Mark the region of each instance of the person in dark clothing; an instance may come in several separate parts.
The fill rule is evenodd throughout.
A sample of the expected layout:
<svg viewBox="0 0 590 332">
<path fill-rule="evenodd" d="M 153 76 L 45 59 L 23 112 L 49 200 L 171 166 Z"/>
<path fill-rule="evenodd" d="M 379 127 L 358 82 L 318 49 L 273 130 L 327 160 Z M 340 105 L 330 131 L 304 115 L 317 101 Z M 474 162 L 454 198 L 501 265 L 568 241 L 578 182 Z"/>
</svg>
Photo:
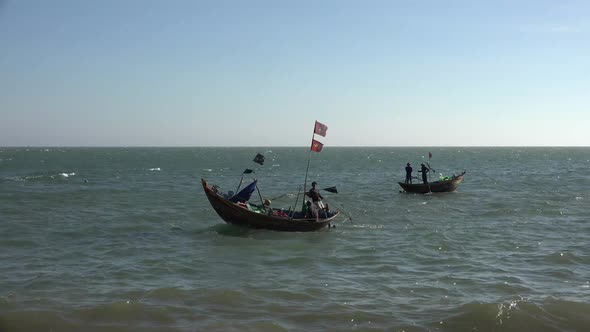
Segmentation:
<svg viewBox="0 0 590 332">
<path fill-rule="evenodd" d="M 317 183 L 315 181 L 313 182 L 312 183 L 312 188 L 308 191 L 307 196 L 311 198 L 314 205 L 315 205 L 320 209 L 324 209 L 324 206 L 322 201 L 323 197 L 320 193 L 319 189 L 316 188 Z"/>
<path fill-rule="evenodd" d="M 424 184 L 427 184 L 428 182 L 427 174 L 429 171 L 428 167 L 424 164 L 422 162 L 421 166 L 421 170 L 417 172 L 421 172 L 422 174 L 422 179 Z"/>
<path fill-rule="evenodd" d="M 318 209 L 312 202 L 308 201 L 306 203 L 307 207 L 306 212 L 306 218 L 316 218 L 316 220 L 319 216 Z"/>
<path fill-rule="evenodd" d="M 410 164 L 411 163 L 407 163 L 407 166 L 405 167 L 406 173 L 405 183 L 408 184 L 408 183 L 411 184 L 412 182 L 412 172 L 413 170 Z"/>
</svg>

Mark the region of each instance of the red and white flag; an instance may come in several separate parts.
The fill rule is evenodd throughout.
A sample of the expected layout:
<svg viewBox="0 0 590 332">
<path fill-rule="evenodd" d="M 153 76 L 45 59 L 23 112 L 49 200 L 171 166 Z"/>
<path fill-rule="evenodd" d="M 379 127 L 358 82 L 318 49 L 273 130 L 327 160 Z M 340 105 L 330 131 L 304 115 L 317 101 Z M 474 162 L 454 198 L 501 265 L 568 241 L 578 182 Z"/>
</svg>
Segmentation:
<svg viewBox="0 0 590 332">
<path fill-rule="evenodd" d="M 320 142 L 314 139 L 312 140 L 311 151 L 318 152 L 320 152 L 322 150 L 323 146 L 324 145 Z"/>
<path fill-rule="evenodd" d="M 327 132 L 328 128 L 327 126 L 317 121 L 316 120 L 314 130 L 314 134 L 316 134 L 325 137 Z"/>
</svg>

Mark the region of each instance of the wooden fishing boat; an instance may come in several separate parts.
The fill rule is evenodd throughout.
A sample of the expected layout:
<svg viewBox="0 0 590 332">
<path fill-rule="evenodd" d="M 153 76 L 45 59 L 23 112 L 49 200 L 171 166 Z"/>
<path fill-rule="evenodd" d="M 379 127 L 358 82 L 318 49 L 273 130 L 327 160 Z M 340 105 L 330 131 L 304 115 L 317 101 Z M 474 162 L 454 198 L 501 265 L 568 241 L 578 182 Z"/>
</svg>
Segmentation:
<svg viewBox="0 0 590 332">
<path fill-rule="evenodd" d="M 307 216 L 302 212 L 283 209 L 277 209 L 254 204 L 247 202 L 233 202 L 231 198 L 227 197 L 215 186 L 209 185 L 205 179 L 201 179 L 204 191 L 210 203 L 219 216 L 226 222 L 232 224 L 254 228 L 281 231 L 289 231 L 298 232 L 317 231 L 329 225 L 339 214 L 339 212 L 320 212 L 317 218 Z"/>
<path fill-rule="evenodd" d="M 461 182 L 464 180 L 465 170 L 459 175 L 451 178 L 447 180 L 443 180 L 439 181 L 431 182 L 427 184 L 422 183 L 416 184 L 409 184 L 402 182 L 398 182 L 405 192 L 423 194 L 432 192 L 435 193 L 448 192 L 452 192 L 456 190 Z"/>
</svg>

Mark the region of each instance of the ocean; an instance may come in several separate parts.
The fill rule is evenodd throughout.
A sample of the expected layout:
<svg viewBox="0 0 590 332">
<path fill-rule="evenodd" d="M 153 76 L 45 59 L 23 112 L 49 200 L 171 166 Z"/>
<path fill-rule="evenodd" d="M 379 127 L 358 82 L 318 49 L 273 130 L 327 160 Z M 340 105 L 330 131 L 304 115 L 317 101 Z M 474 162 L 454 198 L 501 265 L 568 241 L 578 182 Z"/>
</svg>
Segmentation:
<svg viewBox="0 0 590 332">
<path fill-rule="evenodd" d="M 226 191 L 235 190 L 246 167 L 253 170 L 244 181 L 257 177 L 262 196 L 272 199 L 273 207 L 291 207 L 304 181 L 309 148 L 295 147 L 224 148 L 0 148 L 0 331 L 475 331 L 590 331 L 590 148 L 490 147 L 401 148 L 397 147 L 326 147 L 319 153 L 311 154 L 308 182 L 317 181 L 319 188 L 337 186 L 339 193 L 323 193 L 330 207 L 344 212 L 334 228 L 310 233 L 289 233 L 248 229 L 225 224 L 212 209 L 199 182 L 202 177 Z M 407 161 L 417 170 L 431 151 L 432 180 L 466 170 L 465 180 L 455 193 L 418 195 L 399 193 Z M 251 162 L 257 152 L 267 157 L 263 166 Z"/>
</svg>

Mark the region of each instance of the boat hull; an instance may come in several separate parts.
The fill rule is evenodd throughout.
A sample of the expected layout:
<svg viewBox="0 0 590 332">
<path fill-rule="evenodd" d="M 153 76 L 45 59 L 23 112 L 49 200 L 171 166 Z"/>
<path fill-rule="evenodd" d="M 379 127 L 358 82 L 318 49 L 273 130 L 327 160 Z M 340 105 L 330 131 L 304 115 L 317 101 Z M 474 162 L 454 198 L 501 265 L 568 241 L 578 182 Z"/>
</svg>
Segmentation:
<svg viewBox="0 0 590 332">
<path fill-rule="evenodd" d="M 427 184 L 419 183 L 421 184 L 409 184 L 402 182 L 398 182 L 405 192 L 411 193 L 424 194 L 432 192 L 434 193 L 451 192 L 455 191 L 464 179 L 465 171 L 462 174 L 452 179 L 444 181 L 438 181 Z"/>
<path fill-rule="evenodd" d="M 280 231 L 305 232 L 319 230 L 325 227 L 338 216 L 338 211 L 328 218 L 310 219 L 298 219 L 264 214 L 251 211 L 248 209 L 240 206 L 221 196 L 214 190 L 212 186 L 209 186 L 206 180 L 202 179 L 203 188 L 208 199 L 211 205 L 218 215 L 226 222 L 231 224 L 253 228 Z"/>
</svg>

